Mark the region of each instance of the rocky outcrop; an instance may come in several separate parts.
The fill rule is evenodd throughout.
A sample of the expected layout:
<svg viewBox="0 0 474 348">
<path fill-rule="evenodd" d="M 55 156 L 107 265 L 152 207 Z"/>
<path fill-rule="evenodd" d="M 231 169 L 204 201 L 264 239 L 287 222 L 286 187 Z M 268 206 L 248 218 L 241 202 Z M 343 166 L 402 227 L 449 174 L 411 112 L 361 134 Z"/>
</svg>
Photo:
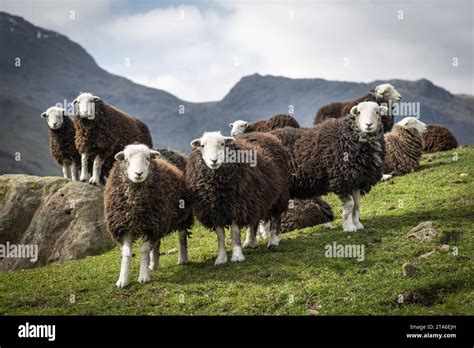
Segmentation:
<svg viewBox="0 0 474 348">
<path fill-rule="evenodd" d="M 0 271 L 37 267 L 53 262 L 81 258 L 91 255 L 97 255 L 114 247 L 114 243 L 106 232 L 103 216 L 103 188 L 90 185 L 57 177 L 42 177 L 23 175 L 1 175 L 0 180 Z M 37 249 L 37 255 L 33 255 Z"/>
</svg>

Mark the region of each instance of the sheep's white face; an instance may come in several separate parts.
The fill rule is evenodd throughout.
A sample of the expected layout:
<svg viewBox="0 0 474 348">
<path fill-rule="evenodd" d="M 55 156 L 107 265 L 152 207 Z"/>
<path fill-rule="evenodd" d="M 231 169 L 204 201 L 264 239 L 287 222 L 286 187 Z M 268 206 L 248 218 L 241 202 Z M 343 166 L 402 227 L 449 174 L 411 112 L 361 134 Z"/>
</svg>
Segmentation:
<svg viewBox="0 0 474 348">
<path fill-rule="evenodd" d="M 127 168 L 127 175 L 130 180 L 135 183 L 140 183 L 146 180 L 149 174 L 150 168 L 150 161 L 161 154 L 158 151 L 150 149 L 147 145 L 141 144 L 132 144 L 126 146 L 124 150 L 120 152 L 115 155 L 115 159 L 118 161 L 125 161 Z"/>
<path fill-rule="evenodd" d="M 228 137 L 224 136 L 219 132 L 205 132 L 201 138 L 196 139 L 191 142 L 191 146 L 200 150 L 203 159 L 207 167 L 213 170 L 217 169 L 221 166 L 224 161 L 225 157 L 225 145 L 234 140 L 234 137 Z"/>
<path fill-rule="evenodd" d="M 401 100 L 401 96 L 399 92 L 395 89 L 393 85 L 389 84 L 382 84 L 375 87 L 374 92 L 380 97 L 382 97 L 387 100 L 393 102 L 397 102 Z"/>
<path fill-rule="evenodd" d="M 64 120 L 65 111 L 64 109 L 59 107 L 54 106 L 49 108 L 45 111 L 45 112 L 41 114 L 41 117 L 46 119 L 47 121 L 48 127 L 53 130 L 61 128 L 63 124 Z"/>
<path fill-rule="evenodd" d="M 352 107 L 351 112 L 352 115 L 356 116 L 356 120 L 361 131 L 365 133 L 371 133 L 377 130 L 378 127 L 381 122 L 381 115 L 387 113 L 388 113 L 388 108 L 384 106 L 380 106 L 374 102 L 361 102 L 356 106 Z"/>
<path fill-rule="evenodd" d="M 244 133 L 246 128 L 248 127 L 248 122 L 241 120 L 237 120 L 232 123 L 228 124 L 231 129 L 231 136 L 234 136 L 239 135 Z"/>
<path fill-rule="evenodd" d="M 84 118 L 91 120 L 95 119 L 95 102 L 101 98 L 94 96 L 90 93 L 81 93 L 73 102 L 76 112 L 79 117 Z"/>
<path fill-rule="evenodd" d="M 415 117 L 406 117 L 397 123 L 397 124 L 404 127 L 417 130 L 420 135 L 424 133 L 427 129 L 427 125 Z"/>
</svg>

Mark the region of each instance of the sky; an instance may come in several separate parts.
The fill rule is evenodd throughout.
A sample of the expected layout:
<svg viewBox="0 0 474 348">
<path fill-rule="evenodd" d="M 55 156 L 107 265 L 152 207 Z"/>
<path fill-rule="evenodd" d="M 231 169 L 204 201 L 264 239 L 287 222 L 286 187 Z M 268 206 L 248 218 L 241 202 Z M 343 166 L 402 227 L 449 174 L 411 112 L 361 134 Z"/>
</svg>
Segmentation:
<svg viewBox="0 0 474 348">
<path fill-rule="evenodd" d="M 243 76 L 254 74 L 283 76 L 293 78 L 319 78 L 359 82 L 396 78 L 414 80 L 425 78 L 453 93 L 474 94 L 473 69 L 473 0 L 465 0 L 372 1 L 366 0 L 310 0 L 290 1 L 272 0 L 224 1 L 86 0 L 0 0 L 0 9 L 22 17 L 36 25 L 65 35 L 85 48 L 101 67 L 112 73 L 126 77 L 138 83 L 167 91 L 184 100 L 195 102 L 221 100 Z"/>
</svg>

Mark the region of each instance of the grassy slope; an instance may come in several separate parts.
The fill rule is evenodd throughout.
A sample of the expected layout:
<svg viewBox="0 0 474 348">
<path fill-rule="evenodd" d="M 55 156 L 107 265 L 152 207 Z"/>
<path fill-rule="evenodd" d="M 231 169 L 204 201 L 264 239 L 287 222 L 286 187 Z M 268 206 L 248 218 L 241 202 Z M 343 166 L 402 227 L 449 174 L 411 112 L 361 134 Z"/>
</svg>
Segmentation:
<svg viewBox="0 0 474 348">
<path fill-rule="evenodd" d="M 240 264 L 230 263 L 217 267 L 213 265 L 217 249 L 215 235 L 196 223 L 189 245 L 191 265 L 176 266 L 177 253 L 161 256 L 161 269 L 152 273 L 152 283 L 142 285 L 136 282 L 138 275 L 138 246 L 133 247 L 137 255 L 133 260 L 133 281 L 127 289 L 119 290 L 115 287 L 120 265 L 120 256 L 117 248 L 103 255 L 30 270 L 18 271 L 0 275 L 0 314 L 120 314 L 131 315 L 158 314 L 179 315 L 216 314 L 343 315 L 391 314 L 395 315 L 438 314 L 474 314 L 473 230 L 474 226 L 474 148 L 458 149 L 459 161 L 452 161 L 454 151 L 437 154 L 431 162 L 424 156 L 421 168 L 416 172 L 376 186 L 362 201 L 362 221 L 367 229 L 356 233 L 341 232 L 340 205 L 336 197 L 331 195 L 327 198 L 338 217 L 334 223 L 336 229 L 330 230 L 320 226 L 285 234 L 277 251 L 267 251 L 263 244 L 254 250 L 245 251 L 246 261 Z M 363 243 L 365 247 L 365 260 L 325 258 L 324 245 L 333 243 Z M 439 233 L 432 241 L 419 242 L 407 238 L 408 230 L 425 220 L 432 220 Z M 405 278 L 400 269 L 404 262 L 411 262 L 419 269 L 413 278 Z M 177 238 L 175 234 L 162 242 L 162 253 L 177 247 Z M 446 243 L 459 249 L 459 255 L 441 251 L 439 247 Z M 416 257 L 436 249 L 435 254 L 421 261 Z M 405 294 L 405 302 L 401 305 L 397 301 L 399 294 Z M 75 296 L 75 304 L 69 303 L 71 293 Z M 461 177 L 459 173 L 469 173 L 468 177 Z"/>
</svg>

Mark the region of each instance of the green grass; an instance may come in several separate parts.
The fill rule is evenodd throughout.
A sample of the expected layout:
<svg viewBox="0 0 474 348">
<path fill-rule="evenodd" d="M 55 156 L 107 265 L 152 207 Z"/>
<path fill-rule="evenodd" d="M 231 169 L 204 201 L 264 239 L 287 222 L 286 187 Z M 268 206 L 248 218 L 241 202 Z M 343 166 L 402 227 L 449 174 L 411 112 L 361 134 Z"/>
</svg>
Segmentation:
<svg viewBox="0 0 474 348">
<path fill-rule="evenodd" d="M 216 236 L 197 223 L 193 229 L 193 237 L 189 242 L 190 265 L 177 265 L 177 253 L 161 255 L 161 269 L 152 272 L 152 282 L 144 285 L 138 283 L 138 245 L 134 246 L 132 281 L 128 288 L 120 290 L 115 287 L 120 267 L 120 256 L 118 248 L 102 255 L 29 270 L 23 270 L 0 274 L 0 315 L 94 315 L 98 314 L 151 315 L 427 315 L 474 315 L 473 229 L 474 225 L 474 148 L 463 148 L 454 151 L 424 156 L 420 170 L 378 185 L 362 200 L 362 222 L 366 229 L 355 233 L 346 233 L 341 230 L 340 203 L 334 194 L 326 197 L 332 206 L 337 217 L 334 222 L 335 230 L 318 226 L 285 234 L 277 250 L 269 251 L 262 243 L 255 250 L 244 250 L 246 262 L 214 266 L 217 249 Z M 324 257 L 324 246 L 335 242 L 343 244 L 365 244 L 365 261 L 359 262 L 354 259 Z M 425 220 L 431 220 L 439 233 L 433 240 L 418 242 L 407 237 L 409 230 Z M 177 235 L 172 235 L 162 242 L 162 253 L 177 247 Z M 405 262 L 411 262 L 418 270 L 413 277 L 404 277 L 401 270 Z M 435 254 L 421 261 L 418 256 L 436 249 Z M 442 244 L 449 244 L 452 249 L 448 252 L 439 250 Z M 404 303 L 398 303 L 400 293 L 404 296 Z M 458 161 L 453 161 L 454 152 L 458 152 Z M 76 303 L 69 302 L 72 294 Z"/>
</svg>

